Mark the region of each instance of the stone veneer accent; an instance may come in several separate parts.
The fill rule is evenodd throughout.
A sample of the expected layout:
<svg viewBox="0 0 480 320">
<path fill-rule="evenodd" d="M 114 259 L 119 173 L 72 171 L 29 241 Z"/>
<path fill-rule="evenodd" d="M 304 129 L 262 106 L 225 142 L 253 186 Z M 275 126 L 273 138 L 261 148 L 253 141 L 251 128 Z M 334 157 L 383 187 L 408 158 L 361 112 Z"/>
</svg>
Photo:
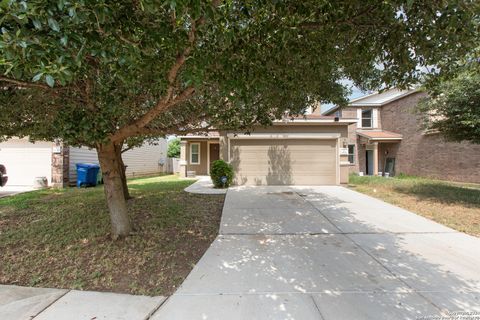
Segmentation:
<svg viewBox="0 0 480 320">
<path fill-rule="evenodd" d="M 67 187 L 69 182 L 69 147 L 62 144 L 60 153 L 52 153 L 52 177 L 51 186 L 53 187 L 60 188 Z"/>
</svg>

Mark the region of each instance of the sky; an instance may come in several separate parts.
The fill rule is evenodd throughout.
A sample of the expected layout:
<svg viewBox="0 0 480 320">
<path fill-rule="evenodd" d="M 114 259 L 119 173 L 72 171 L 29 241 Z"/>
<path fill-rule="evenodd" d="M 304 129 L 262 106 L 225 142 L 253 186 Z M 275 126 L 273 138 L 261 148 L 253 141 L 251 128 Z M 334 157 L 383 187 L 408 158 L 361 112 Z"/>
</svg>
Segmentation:
<svg viewBox="0 0 480 320">
<path fill-rule="evenodd" d="M 369 93 L 370 92 L 365 92 L 352 85 L 351 86 L 351 91 L 352 91 L 348 98 L 350 100 L 363 96 Z M 335 106 L 334 104 L 325 104 L 321 106 L 321 111 L 322 113 Z M 348 86 L 348 82 L 344 84 L 347 84 Z"/>
</svg>

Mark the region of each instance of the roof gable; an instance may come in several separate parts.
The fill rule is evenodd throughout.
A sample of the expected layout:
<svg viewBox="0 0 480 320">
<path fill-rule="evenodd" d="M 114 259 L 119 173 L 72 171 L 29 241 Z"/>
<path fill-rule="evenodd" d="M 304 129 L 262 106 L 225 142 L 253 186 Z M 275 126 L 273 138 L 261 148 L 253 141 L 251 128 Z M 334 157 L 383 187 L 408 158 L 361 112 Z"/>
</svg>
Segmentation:
<svg viewBox="0 0 480 320">
<path fill-rule="evenodd" d="M 414 89 L 405 90 L 395 89 L 391 89 L 386 91 L 373 93 L 350 101 L 349 106 L 382 106 L 396 100 L 400 99 L 418 91 Z"/>
<path fill-rule="evenodd" d="M 373 106 L 380 107 L 389 103 L 407 96 L 414 93 L 419 91 L 416 89 L 410 89 L 406 90 L 396 89 L 391 89 L 381 92 L 375 92 L 371 94 L 368 94 L 358 98 L 350 100 L 348 106 L 356 107 L 369 106 Z M 331 114 L 341 108 L 340 106 L 336 106 L 328 110 L 323 113 L 323 115 L 327 115 Z"/>
</svg>

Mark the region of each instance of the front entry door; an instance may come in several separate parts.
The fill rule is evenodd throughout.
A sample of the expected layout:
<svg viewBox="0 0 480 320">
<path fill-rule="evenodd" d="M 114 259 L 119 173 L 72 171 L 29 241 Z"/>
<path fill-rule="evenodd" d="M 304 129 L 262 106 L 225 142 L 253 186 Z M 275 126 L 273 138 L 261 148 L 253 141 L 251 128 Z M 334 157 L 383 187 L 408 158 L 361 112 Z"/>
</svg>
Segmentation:
<svg viewBox="0 0 480 320">
<path fill-rule="evenodd" d="M 219 160 L 219 144 L 209 144 L 209 158 L 210 162 L 209 166 L 211 167 L 211 165 L 215 160 Z"/>
<path fill-rule="evenodd" d="M 369 175 L 373 175 L 373 150 L 366 150 L 366 174 Z"/>
</svg>

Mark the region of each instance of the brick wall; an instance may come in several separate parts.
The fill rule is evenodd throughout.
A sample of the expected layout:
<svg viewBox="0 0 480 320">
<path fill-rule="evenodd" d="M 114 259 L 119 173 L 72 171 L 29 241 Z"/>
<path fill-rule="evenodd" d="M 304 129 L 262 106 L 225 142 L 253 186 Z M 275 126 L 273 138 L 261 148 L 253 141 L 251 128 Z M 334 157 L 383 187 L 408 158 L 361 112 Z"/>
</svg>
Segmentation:
<svg viewBox="0 0 480 320">
<path fill-rule="evenodd" d="M 396 155 L 396 173 L 402 173 L 448 180 L 480 183 L 480 145 L 475 145 L 468 143 L 460 143 L 446 142 L 439 134 L 426 135 L 421 131 L 419 118 L 414 112 L 415 107 L 420 99 L 426 95 L 423 93 L 415 93 L 384 106 L 380 109 L 383 129 L 403 134 L 403 140 L 396 146 L 391 144 L 382 146 L 380 150 L 383 154 L 387 149 L 390 156 Z"/>
</svg>

